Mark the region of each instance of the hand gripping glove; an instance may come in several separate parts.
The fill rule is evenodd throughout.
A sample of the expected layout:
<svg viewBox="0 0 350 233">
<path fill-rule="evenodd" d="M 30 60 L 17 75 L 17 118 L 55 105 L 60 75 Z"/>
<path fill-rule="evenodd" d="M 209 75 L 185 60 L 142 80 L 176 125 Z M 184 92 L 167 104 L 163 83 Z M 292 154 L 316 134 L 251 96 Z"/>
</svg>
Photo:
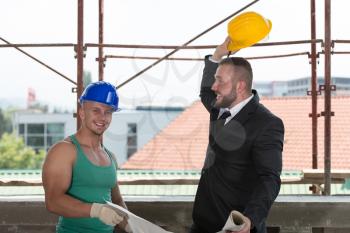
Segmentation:
<svg viewBox="0 0 350 233">
<path fill-rule="evenodd" d="M 114 226 L 120 223 L 123 219 L 123 217 L 117 214 L 114 210 L 110 209 L 107 205 L 98 203 L 93 203 L 90 212 L 90 217 L 94 218 L 94 217 L 98 218 L 104 223 L 108 225 Z"/>
</svg>

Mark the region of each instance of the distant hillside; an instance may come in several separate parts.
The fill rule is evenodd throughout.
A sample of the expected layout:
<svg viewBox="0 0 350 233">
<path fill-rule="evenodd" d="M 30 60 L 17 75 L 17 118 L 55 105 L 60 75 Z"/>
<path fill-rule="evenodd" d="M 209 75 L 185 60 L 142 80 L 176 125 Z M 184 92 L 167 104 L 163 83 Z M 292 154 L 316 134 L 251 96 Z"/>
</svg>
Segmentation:
<svg viewBox="0 0 350 233">
<path fill-rule="evenodd" d="M 20 98 L 0 98 L 0 107 L 1 109 L 5 109 L 9 107 L 20 108 L 24 108 L 26 107 L 26 103 L 24 99 Z"/>
</svg>

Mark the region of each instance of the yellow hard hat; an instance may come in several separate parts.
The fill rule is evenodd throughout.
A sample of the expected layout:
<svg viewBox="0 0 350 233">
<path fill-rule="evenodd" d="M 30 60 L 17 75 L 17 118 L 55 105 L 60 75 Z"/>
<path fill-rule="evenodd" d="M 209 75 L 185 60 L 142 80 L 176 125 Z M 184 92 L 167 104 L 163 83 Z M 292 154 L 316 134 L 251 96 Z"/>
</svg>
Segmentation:
<svg viewBox="0 0 350 233">
<path fill-rule="evenodd" d="M 255 12 L 246 12 L 237 16 L 231 20 L 228 24 L 228 33 L 231 40 L 228 46 L 228 51 L 233 51 L 253 45 L 266 37 L 269 33 L 272 27 L 272 22 L 259 14 Z"/>
</svg>

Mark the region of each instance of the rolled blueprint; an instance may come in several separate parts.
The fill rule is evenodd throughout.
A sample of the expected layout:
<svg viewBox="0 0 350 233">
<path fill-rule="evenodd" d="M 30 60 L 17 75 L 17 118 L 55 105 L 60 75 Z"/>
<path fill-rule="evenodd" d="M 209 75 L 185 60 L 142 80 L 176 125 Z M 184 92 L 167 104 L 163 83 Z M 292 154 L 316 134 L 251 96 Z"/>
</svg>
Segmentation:
<svg viewBox="0 0 350 233">
<path fill-rule="evenodd" d="M 244 222 L 244 216 L 239 212 L 234 210 L 234 211 L 231 212 L 224 226 L 221 231 L 217 232 L 218 233 L 224 233 L 227 231 L 239 231 L 243 228 L 245 223 Z"/>
</svg>

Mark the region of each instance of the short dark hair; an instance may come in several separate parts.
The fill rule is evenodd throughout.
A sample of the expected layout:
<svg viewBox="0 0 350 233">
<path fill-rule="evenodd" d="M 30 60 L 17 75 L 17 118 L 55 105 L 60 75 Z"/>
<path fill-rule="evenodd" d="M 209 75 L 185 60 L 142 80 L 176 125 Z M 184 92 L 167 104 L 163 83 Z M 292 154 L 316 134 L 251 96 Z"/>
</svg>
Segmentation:
<svg viewBox="0 0 350 233">
<path fill-rule="evenodd" d="M 250 92 L 252 88 L 252 84 L 253 76 L 252 68 L 250 64 L 245 58 L 239 57 L 229 57 L 220 61 L 219 66 L 224 65 L 230 65 L 237 68 L 241 68 L 243 69 L 238 69 L 238 72 L 240 72 L 239 79 L 246 82 L 247 87 L 247 91 Z"/>
</svg>

